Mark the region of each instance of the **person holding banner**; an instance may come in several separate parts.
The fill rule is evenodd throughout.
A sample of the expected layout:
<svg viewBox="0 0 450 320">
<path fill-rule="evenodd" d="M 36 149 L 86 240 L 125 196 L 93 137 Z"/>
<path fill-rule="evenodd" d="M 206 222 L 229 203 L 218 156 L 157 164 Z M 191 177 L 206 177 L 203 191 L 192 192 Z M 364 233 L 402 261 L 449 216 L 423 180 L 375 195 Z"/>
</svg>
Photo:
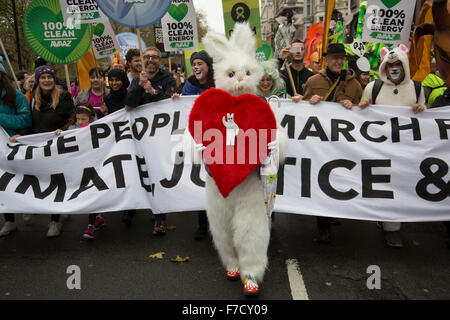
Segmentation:
<svg viewBox="0 0 450 320">
<path fill-rule="evenodd" d="M 126 105 L 128 106 L 127 111 L 129 111 L 141 105 L 169 98 L 176 92 L 176 81 L 170 72 L 160 68 L 161 64 L 161 51 L 155 47 L 147 47 L 144 53 L 144 66 L 145 70 L 140 73 L 139 77 L 135 77 L 131 82 L 127 96 Z"/>
<path fill-rule="evenodd" d="M 126 58 L 126 62 L 128 74 L 127 74 L 129 82 L 129 83 L 142 72 L 142 64 L 140 55 L 140 51 L 138 49 L 132 48 L 127 51 L 125 58 Z"/>
<path fill-rule="evenodd" d="M 346 52 L 343 44 L 340 43 L 328 44 L 327 52 L 325 57 L 326 67 L 317 74 L 308 79 L 305 86 L 303 99 L 308 101 L 313 105 L 317 104 L 321 101 L 338 102 L 348 109 L 359 104 L 362 94 L 362 89 L 360 84 L 356 77 L 355 72 L 350 69 L 343 69 L 346 56 Z M 326 217 L 317 217 L 318 235 L 315 239 L 316 242 L 326 244 L 331 242 L 330 231 L 330 218 Z"/>
<path fill-rule="evenodd" d="M 213 61 L 206 51 L 203 50 L 198 52 L 194 52 L 191 56 L 190 60 L 193 71 L 193 74 L 187 79 L 182 91 L 182 95 L 198 95 L 210 88 L 215 88 L 214 76 Z"/>
<path fill-rule="evenodd" d="M 360 107 L 364 108 L 371 104 L 376 104 L 404 106 L 411 105 L 411 111 L 415 114 L 425 110 L 425 99 L 424 90 L 420 82 L 411 80 L 409 60 L 407 54 L 408 48 L 401 43 L 399 47 L 389 50 L 384 46 L 381 50 L 381 58 L 383 59 L 380 65 L 379 75 L 379 79 L 373 81 L 368 84 L 364 91 L 364 100 L 360 103 Z M 401 222 L 383 222 L 382 224 L 386 245 L 393 247 L 403 247 L 402 237 L 400 232 L 401 226 Z"/>
<path fill-rule="evenodd" d="M 2 63 L 3 59 L 0 55 L 0 126 L 7 132 L 9 136 L 14 136 L 17 132 L 17 130 L 24 129 L 31 127 L 32 122 L 30 109 L 26 98 L 19 89 L 15 89 L 15 85 L 8 77 Z M 0 230 L 0 237 L 6 236 L 17 230 L 17 226 L 15 222 L 15 218 L 14 214 L 4 213 L 5 223 Z"/>
<path fill-rule="evenodd" d="M 130 111 L 139 106 L 145 104 L 158 101 L 169 98 L 176 92 L 176 81 L 170 72 L 160 68 L 161 64 L 161 51 L 155 47 L 147 47 L 144 53 L 144 65 L 145 71 L 142 71 L 138 77 L 135 77 L 131 83 L 127 94 L 125 110 Z M 166 235 L 166 214 L 156 214 L 154 220 L 153 235 L 158 236 Z M 128 210 L 130 211 L 125 212 L 122 221 L 128 225 L 130 225 L 134 211 Z"/>
<path fill-rule="evenodd" d="M 32 111 L 33 133 L 55 132 L 58 129 L 66 130 L 71 123 L 74 112 L 73 100 L 71 94 L 56 85 L 56 78 L 55 71 L 51 66 L 44 65 L 35 69 L 35 79 L 37 86 L 31 102 Z M 52 215 L 47 237 L 51 238 L 59 236 L 61 231 L 62 225 L 59 221 L 61 215 Z"/>
<path fill-rule="evenodd" d="M 105 95 L 109 94 L 109 89 L 105 87 L 104 80 L 105 74 L 103 70 L 98 67 L 94 67 L 89 71 L 89 75 L 91 87 L 80 92 L 74 102 L 75 105 L 82 105 L 91 104 L 94 108 L 96 114 L 97 120 L 103 117 L 101 110 L 102 101 Z"/>
<path fill-rule="evenodd" d="M 215 87 L 214 75 L 213 60 L 206 51 L 202 50 L 203 51 L 195 52 L 191 55 L 190 62 L 194 73 L 187 79 L 182 91 L 182 96 L 199 95 L 208 89 Z M 208 233 L 208 223 L 206 211 L 198 211 L 198 224 L 199 226 L 197 230 L 194 234 L 194 239 L 201 240 L 207 237 Z M 172 99 L 180 97 L 180 95 L 174 92 Z"/>
</svg>

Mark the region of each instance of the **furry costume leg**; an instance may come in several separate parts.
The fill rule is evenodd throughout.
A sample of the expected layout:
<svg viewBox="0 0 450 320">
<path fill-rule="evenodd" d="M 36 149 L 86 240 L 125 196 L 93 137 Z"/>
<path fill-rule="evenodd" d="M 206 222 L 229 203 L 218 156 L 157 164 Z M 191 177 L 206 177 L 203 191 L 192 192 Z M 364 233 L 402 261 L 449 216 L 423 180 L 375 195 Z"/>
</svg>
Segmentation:
<svg viewBox="0 0 450 320">
<path fill-rule="evenodd" d="M 248 176 L 246 180 L 240 185 L 229 195 L 229 199 L 234 205 L 232 221 L 233 229 L 233 243 L 238 256 L 239 266 L 242 280 L 246 277 L 254 279 L 258 282 L 262 281 L 268 261 L 267 252 L 270 238 L 269 219 L 266 212 L 263 195 L 263 187 L 258 175 L 259 168 Z"/>
<path fill-rule="evenodd" d="M 223 198 L 218 189 L 213 179 L 207 174 L 205 187 L 206 195 L 206 206 L 210 229 L 216 249 L 223 264 L 227 270 L 232 270 L 239 267 L 237 256 L 233 243 L 232 210 L 227 206 L 226 199 Z"/>
</svg>

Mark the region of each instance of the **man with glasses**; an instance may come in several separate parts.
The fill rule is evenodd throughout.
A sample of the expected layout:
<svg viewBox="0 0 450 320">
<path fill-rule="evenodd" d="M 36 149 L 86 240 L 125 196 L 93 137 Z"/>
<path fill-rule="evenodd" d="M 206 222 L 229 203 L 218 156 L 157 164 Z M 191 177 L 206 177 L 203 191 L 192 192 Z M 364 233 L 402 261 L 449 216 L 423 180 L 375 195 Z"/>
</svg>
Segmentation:
<svg viewBox="0 0 450 320">
<path fill-rule="evenodd" d="M 176 92 L 176 81 L 172 74 L 166 70 L 160 69 L 161 61 L 161 52 L 155 47 L 148 47 L 144 52 L 144 70 L 137 76 L 133 79 L 129 88 L 126 99 L 126 103 L 125 110 L 130 111 L 134 108 L 147 103 L 154 102 L 169 98 Z M 166 231 L 166 214 L 157 214 L 152 217 L 154 222 L 153 231 L 153 235 L 158 236 L 164 235 Z M 136 210 L 128 210 L 124 212 L 122 220 L 129 227 Z"/>
<path fill-rule="evenodd" d="M 281 68 L 284 62 L 289 56 L 292 57 L 292 62 L 289 67 L 291 72 L 296 92 L 295 94 L 290 81 L 288 70 L 284 69 L 280 70 L 280 74 L 285 82 L 286 84 L 286 92 L 291 96 L 293 101 L 296 102 L 301 101 L 303 94 L 306 81 L 315 74 L 304 66 L 304 60 L 305 52 L 304 43 L 300 40 L 294 40 L 290 45 L 280 51 L 279 56 L 279 67 Z"/>
<path fill-rule="evenodd" d="M 144 53 L 144 69 L 139 76 L 135 77 L 132 81 L 127 94 L 126 105 L 127 105 L 126 109 L 129 111 L 138 106 L 147 103 L 159 101 L 167 98 L 171 98 L 172 94 L 176 92 L 176 81 L 171 73 L 160 68 L 161 62 L 161 52 L 155 47 L 148 47 Z"/>
</svg>

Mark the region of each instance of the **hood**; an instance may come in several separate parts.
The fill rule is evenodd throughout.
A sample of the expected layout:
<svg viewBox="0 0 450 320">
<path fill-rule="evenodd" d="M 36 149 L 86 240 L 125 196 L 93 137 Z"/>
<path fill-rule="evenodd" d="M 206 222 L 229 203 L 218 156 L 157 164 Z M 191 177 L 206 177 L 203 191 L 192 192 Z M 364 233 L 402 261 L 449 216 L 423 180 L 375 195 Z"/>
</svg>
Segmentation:
<svg viewBox="0 0 450 320">
<path fill-rule="evenodd" d="M 386 49 L 384 46 L 381 51 L 381 55 L 382 61 L 379 68 L 379 78 L 385 83 L 392 85 L 394 85 L 393 81 L 388 80 L 385 68 L 387 63 L 392 63 L 398 61 L 402 63 L 405 74 L 404 80 L 399 84 L 404 84 L 409 83 L 411 79 L 410 74 L 409 62 L 407 54 L 408 49 L 402 43 L 400 46 L 391 50 Z"/>
</svg>

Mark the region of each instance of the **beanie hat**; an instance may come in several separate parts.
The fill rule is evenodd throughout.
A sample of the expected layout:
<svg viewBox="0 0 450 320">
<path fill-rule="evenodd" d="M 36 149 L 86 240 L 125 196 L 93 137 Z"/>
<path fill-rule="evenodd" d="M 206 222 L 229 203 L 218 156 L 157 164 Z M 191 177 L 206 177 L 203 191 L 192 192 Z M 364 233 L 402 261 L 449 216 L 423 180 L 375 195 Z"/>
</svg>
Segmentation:
<svg viewBox="0 0 450 320">
<path fill-rule="evenodd" d="M 209 65 L 211 65 L 213 64 L 213 60 L 212 59 L 208 54 L 206 51 L 202 50 L 203 51 L 196 52 L 192 54 L 190 60 L 192 66 L 194 60 L 197 59 L 203 60 L 203 61 Z"/>
<path fill-rule="evenodd" d="M 0 72 L 4 73 L 5 75 L 6 73 L 6 71 L 3 65 L 3 58 L 4 57 L 0 56 Z"/>
<path fill-rule="evenodd" d="M 39 66 L 39 67 L 35 69 L 35 78 L 36 84 L 37 84 L 41 75 L 45 74 L 49 74 L 56 80 L 55 70 L 51 66 L 43 65 L 44 66 Z"/>
</svg>

